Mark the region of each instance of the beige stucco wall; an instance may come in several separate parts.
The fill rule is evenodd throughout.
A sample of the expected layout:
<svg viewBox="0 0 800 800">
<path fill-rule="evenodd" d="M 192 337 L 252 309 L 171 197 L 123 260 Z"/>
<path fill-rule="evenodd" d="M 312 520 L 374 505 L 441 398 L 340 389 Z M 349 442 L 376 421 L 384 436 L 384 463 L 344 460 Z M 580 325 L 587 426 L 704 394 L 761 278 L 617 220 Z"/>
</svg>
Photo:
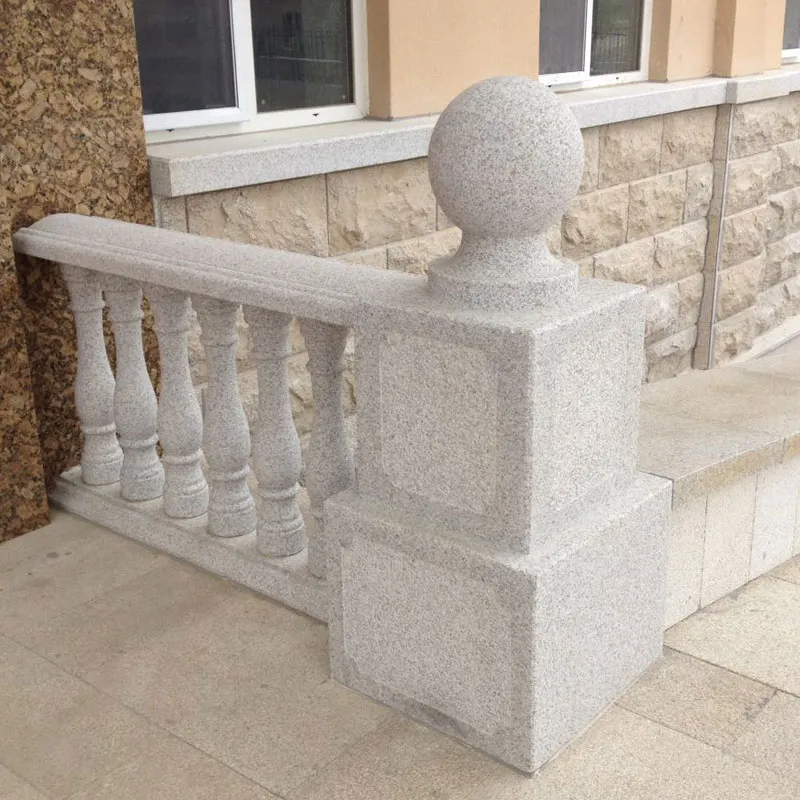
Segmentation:
<svg viewBox="0 0 800 800">
<path fill-rule="evenodd" d="M 671 81 L 702 77 L 711 75 L 732 76 L 751 74 L 780 67 L 786 0 L 653 0 L 653 14 L 650 59 L 650 80 Z"/>
<path fill-rule="evenodd" d="M 738 76 L 758 73 L 777 64 L 774 48 L 779 31 L 782 38 L 783 19 L 780 9 L 781 2 L 773 0 L 717 0 L 716 37 L 714 65 L 715 74 L 722 76 Z M 779 65 L 779 51 L 776 58 Z"/>
<path fill-rule="evenodd" d="M 539 4 L 534 0 L 508 0 L 500 5 L 494 0 L 368 0 L 370 115 L 383 118 L 395 118 L 439 112 L 457 94 L 472 83 L 492 75 L 519 74 L 535 77 L 538 73 L 538 48 Z"/>
<path fill-rule="evenodd" d="M 650 76 L 651 80 L 670 81 L 709 76 L 713 73 L 716 10 L 718 0 L 654 0 L 650 61 Z"/>
<path fill-rule="evenodd" d="M 453 96 L 475 81 L 496 74 L 538 75 L 538 42 L 539 4 L 537 0 L 509 0 L 500 8 L 491 0 L 367 0 L 369 55 L 370 115 L 386 119 L 439 112 Z M 713 75 L 736 76 L 756 73 L 780 67 L 785 5 L 786 0 L 654 0 L 649 65 L 651 80 L 674 81 Z"/>
</svg>

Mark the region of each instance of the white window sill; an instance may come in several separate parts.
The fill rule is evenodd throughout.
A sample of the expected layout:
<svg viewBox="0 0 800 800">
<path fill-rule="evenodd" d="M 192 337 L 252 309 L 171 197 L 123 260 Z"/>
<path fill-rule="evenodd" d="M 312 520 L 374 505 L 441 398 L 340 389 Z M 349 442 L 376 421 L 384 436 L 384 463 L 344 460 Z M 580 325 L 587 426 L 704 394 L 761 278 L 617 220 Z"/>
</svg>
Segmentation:
<svg viewBox="0 0 800 800">
<path fill-rule="evenodd" d="M 425 157 L 436 115 L 394 121 L 362 120 L 309 127 L 151 145 L 148 149 L 153 195 L 173 197 L 278 181 Z M 800 91 L 800 64 L 791 64 L 770 72 L 737 78 L 707 78 L 668 83 L 643 82 L 561 92 L 561 97 L 573 110 L 581 127 L 585 128 L 721 104 L 751 102 Z"/>
</svg>

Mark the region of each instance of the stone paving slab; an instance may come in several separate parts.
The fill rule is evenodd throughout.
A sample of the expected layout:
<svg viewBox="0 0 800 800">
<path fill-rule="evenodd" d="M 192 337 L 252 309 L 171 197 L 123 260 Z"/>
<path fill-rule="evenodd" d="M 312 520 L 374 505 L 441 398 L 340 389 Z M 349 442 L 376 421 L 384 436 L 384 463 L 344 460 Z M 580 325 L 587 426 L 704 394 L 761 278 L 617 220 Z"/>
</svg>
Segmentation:
<svg viewBox="0 0 800 800">
<path fill-rule="evenodd" d="M 800 586 L 771 576 L 767 575 L 703 609 L 668 631 L 664 637 L 667 645 L 695 657 L 792 694 L 800 695 Z"/>
<path fill-rule="evenodd" d="M 412 800 L 732 800 L 800 800 L 800 698 L 800 557 L 670 629 L 664 658 L 571 747 L 530 779 L 461 744 L 329 681 L 324 627 L 310 618 L 60 512 L 51 526 L 0 546 L 0 696 L 0 798 L 11 800 L 169 800 L 180 798 L 247 800 L 347 800 L 408 798 Z"/>
</svg>

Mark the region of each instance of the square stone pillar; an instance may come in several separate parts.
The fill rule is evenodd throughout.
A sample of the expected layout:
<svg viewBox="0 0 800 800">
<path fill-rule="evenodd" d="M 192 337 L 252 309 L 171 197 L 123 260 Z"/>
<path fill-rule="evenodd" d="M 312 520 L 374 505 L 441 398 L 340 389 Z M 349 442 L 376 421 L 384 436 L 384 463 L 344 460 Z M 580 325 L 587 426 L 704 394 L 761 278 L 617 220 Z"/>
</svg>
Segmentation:
<svg viewBox="0 0 800 800">
<path fill-rule="evenodd" d="M 432 264 L 428 283 L 400 295 L 372 295 L 362 303 L 356 335 L 359 406 L 357 486 L 333 498 L 326 504 L 326 530 L 332 543 L 329 575 L 333 591 L 330 630 L 332 674 L 338 680 L 531 773 L 553 756 L 622 693 L 660 655 L 663 635 L 669 483 L 635 471 L 636 435 L 643 362 L 644 293 L 641 288 L 578 278 L 576 266 L 548 254 L 543 234 L 579 185 L 582 156 L 580 133 L 571 114 L 540 84 L 521 78 L 484 81 L 457 98 L 442 116 L 431 143 L 431 178 L 440 203 L 464 231 L 464 244 L 453 258 Z M 504 194 L 481 171 L 491 163 L 502 187 L 510 170 L 518 183 Z M 509 140 L 492 139 L 498 119 L 508 123 Z"/>
</svg>

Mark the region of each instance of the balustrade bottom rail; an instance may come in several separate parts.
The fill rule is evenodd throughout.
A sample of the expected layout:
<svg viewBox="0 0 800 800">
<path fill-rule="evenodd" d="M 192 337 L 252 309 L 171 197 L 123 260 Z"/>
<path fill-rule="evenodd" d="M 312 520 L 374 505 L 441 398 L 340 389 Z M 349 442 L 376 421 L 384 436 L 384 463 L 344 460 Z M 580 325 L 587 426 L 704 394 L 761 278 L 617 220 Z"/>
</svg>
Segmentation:
<svg viewBox="0 0 800 800">
<path fill-rule="evenodd" d="M 146 545 L 184 560 L 221 577 L 231 580 L 323 622 L 328 622 L 330 594 L 326 581 L 313 575 L 309 570 L 307 549 L 289 557 L 267 558 L 258 550 L 255 534 L 231 538 L 221 538 L 208 533 L 206 515 L 187 519 L 170 518 L 164 514 L 159 499 L 134 503 L 121 498 L 119 485 L 89 486 L 82 478 L 81 467 L 76 467 L 59 476 L 50 494 L 51 502 L 56 506 Z M 304 520 L 309 524 L 311 517 L 307 494 L 302 488 L 299 493 L 299 506 Z"/>
</svg>

